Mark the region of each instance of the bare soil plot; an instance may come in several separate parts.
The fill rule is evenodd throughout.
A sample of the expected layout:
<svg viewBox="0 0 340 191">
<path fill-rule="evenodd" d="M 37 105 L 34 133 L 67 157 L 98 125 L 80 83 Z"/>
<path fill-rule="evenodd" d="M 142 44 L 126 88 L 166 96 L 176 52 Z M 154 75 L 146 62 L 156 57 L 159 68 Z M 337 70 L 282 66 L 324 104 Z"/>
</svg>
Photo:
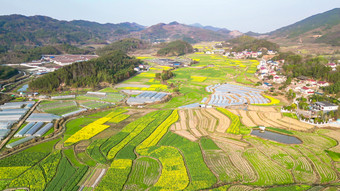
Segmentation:
<svg viewBox="0 0 340 191">
<path fill-rule="evenodd" d="M 207 109 L 201 109 L 200 111 L 205 118 L 206 119 L 202 119 L 205 120 L 209 121 L 209 125 L 207 126 L 207 130 L 211 132 L 214 132 L 215 130 L 215 129 L 217 122 L 216 118 L 208 112 L 207 113 Z"/>
<path fill-rule="evenodd" d="M 269 111 L 259 111 L 253 110 L 249 111 L 239 110 L 232 110 L 230 111 L 237 112 L 241 117 L 241 122 L 245 125 L 249 127 L 259 126 L 274 127 L 287 129 L 291 129 L 301 131 L 305 131 L 309 129 L 313 128 L 313 126 L 309 124 L 301 122 L 298 120 L 288 117 L 282 116 L 282 114 L 274 109 L 273 107 L 271 110 L 269 106 Z M 256 109 L 261 108 L 265 108 L 267 107 L 262 107 L 252 106 L 250 107 L 255 107 Z"/>
<path fill-rule="evenodd" d="M 298 120 L 288 117 L 285 117 L 285 116 L 281 119 L 279 120 L 282 121 L 283 121 L 291 125 L 295 125 L 293 126 L 298 127 L 300 127 L 296 129 L 298 130 L 304 130 L 314 128 L 314 126 L 306 123 L 304 123 Z"/>
<path fill-rule="evenodd" d="M 256 125 L 268 126 L 272 126 L 271 125 L 262 120 L 258 115 L 258 111 L 249 111 L 248 113 L 250 117 Z"/>
<path fill-rule="evenodd" d="M 242 124 L 246 125 L 244 126 L 252 127 L 256 126 L 256 125 L 249 116 L 248 116 L 246 111 L 242 110 L 237 110 L 237 113 L 241 116 L 241 120 Z"/>
<path fill-rule="evenodd" d="M 195 110 L 195 112 L 198 118 L 198 129 L 201 133 L 203 136 L 207 136 L 208 134 L 208 133 L 205 128 L 207 128 L 209 124 L 209 121 L 205 119 L 205 118 L 201 112 L 200 110 Z"/>
<path fill-rule="evenodd" d="M 107 169 L 95 169 L 95 171 L 91 177 L 84 185 L 86 187 L 92 187 L 94 188 L 98 183 L 99 182 L 101 177 L 105 174 L 106 170 Z"/>
<path fill-rule="evenodd" d="M 173 132 L 179 135 L 190 140 L 191 141 L 195 141 L 198 139 L 189 132 L 184 130 L 180 130 L 182 131 L 175 131 Z"/>
<path fill-rule="evenodd" d="M 285 128 L 289 128 L 285 126 L 277 123 L 274 121 L 276 120 L 270 117 L 271 113 L 267 112 L 257 112 L 257 113 L 259 117 L 260 118 L 272 127 Z"/>
<path fill-rule="evenodd" d="M 228 128 L 230 125 L 230 119 L 223 114 L 218 111 L 214 109 L 207 109 L 207 113 L 208 112 L 212 115 L 218 118 L 218 124 L 216 128 L 216 131 L 221 133 L 225 133 Z"/>
<path fill-rule="evenodd" d="M 249 105 L 248 108 L 248 110 L 252 111 L 256 111 L 271 112 L 276 112 L 278 111 L 274 108 L 276 107 L 262 106 L 257 106 Z"/>
<path fill-rule="evenodd" d="M 179 110 L 178 112 L 179 114 L 180 120 L 179 124 L 180 123 L 181 130 L 185 130 L 189 129 L 187 127 L 187 122 L 186 120 L 187 118 L 184 110 Z"/>
</svg>

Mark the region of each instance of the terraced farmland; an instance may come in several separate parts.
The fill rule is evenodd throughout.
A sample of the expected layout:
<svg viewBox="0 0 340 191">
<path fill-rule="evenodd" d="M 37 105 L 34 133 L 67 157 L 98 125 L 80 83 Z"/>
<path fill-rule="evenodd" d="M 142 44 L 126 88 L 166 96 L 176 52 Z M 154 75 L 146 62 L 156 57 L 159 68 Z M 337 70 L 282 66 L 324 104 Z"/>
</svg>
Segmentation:
<svg viewBox="0 0 340 191">
<path fill-rule="evenodd" d="M 224 190 L 228 188 L 232 190 L 254 190 L 273 186 L 284 189 L 296 187 L 302 184 L 310 187 L 320 184 L 324 186 L 338 182 L 337 162 L 333 162 L 327 151 L 337 152 L 337 130 L 320 130 L 313 132 L 307 132 L 282 129 L 286 122 L 273 108 L 265 108 L 263 112 L 260 106 L 250 106 L 248 111 L 233 109 L 229 110 L 222 108 L 174 110 L 157 110 L 137 117 L 125 109 L 119 108 L 98 113 L 70 121 L 68 127 L 81 126 L 74 129 L 69 129 L 65 132 L 68 136 L 55 146 L 58 140 L 33 147 L 27 150 L 0 160 L 0 179 L 6 188 L 28 187 L 32 190 L 75 190 L 79 188 L 101 190 L 197 190 L 214 188 Z M 241 135 L 242 125 L 257 124 L 260 120 L 274 126 L 273 131 L 291 134 L 300 138 L 304 142 L 299 145 L 287 145 L 254 137 L 246 133 Z M 71 142 L 67 140 L 86 130 L 87 125 L 94 123 L 108 127 L 100 133 L 72 142 L 72 146 L 68 146 Z M 126 125 L 118 128 L 122 122 Z M 112 127 L 106 124 L 114 124 Z"/>
<path fill-rule="evenodd" d="M 186 138 L 190 140 L 195 141 L 201 137 L 216 134 L 224 134 L 228 132 L 228 128 L 235 127 L 233 121 L 225 115 L 214 109 L 191 109 L 187 110 L 179 110 L 180 121 L 176 123 L 171 127 L 171 131 Z"/>
<path fill-rule="evenodd" d="M 312 125 L 301 122 L 299 120 L 284 116 L 279 112 L 272 108 L 269 108 L 257 106 L 250 106 L 252 107 L 248 107 L 248 111 L 242 110 L 231 110 L 234 114 L 239 115 L 243 124 L 246 126 L 251 127 L 258 126 L 275 127 L 285 129 L 290 129 L 302 131 L 305 131 L 309 129 L 312 129 L 314 127 Z"/>
</svg>

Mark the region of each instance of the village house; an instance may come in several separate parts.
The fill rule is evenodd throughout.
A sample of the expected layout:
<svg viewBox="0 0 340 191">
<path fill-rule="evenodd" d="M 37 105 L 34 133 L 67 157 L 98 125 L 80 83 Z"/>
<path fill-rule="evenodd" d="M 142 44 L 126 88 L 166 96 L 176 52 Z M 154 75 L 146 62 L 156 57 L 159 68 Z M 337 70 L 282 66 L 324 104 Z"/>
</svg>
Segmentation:
<svg viewBox="0 0 340 191">
<path fill-rule="evenodd" d="M 301 88 L 300 91 L 303 95 L 304 94 L 309 95 L 314 94 L 314 90 L 309 88 L 305 86 Z"/>
<path fill-rule="evenodd" d="M 286 81 L 286 77 L 284 76 L 275 75 L 273 78 L 273 82 L 280 84 Z"/>
<path fill-rule="evenodd" d="M 317 85 L 320 87 L 324 87 L 329 86 L 329 83 L 324 81 L 318 81 Z"/>
<path fill-rule="evenodd" d="M 332 71 L 336 71 L 337 64 L 333 63 L 329 63 L 326 65 L 332 69 Z"/>
<path fill-rule="evenodd" d="M 306 83 L 311 84 L 309 85 L 313 86 L 317 85 L 317 81 L 312 79 L 309 79 L 309 81 L 308 79 Z"/>
<path fill-rule="evenodd" d="M 338 106 L 334 104 L 324 101 L 319 101 L 321 102 L 317 102 L 312 105 L 313 110 L 316 111 L 320 111 L 327 112 L 334 111 L 338 110 Z"/>
</svg>

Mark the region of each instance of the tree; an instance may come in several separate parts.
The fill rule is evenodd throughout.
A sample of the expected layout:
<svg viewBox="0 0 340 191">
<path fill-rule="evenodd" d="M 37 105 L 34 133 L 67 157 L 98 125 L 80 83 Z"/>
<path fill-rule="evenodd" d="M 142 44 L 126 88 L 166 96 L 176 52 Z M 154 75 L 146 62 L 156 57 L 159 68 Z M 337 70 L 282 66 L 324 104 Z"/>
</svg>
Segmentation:
<svg viewBox="0 0 340 191">
<path fill-rule="evenodd" d="M 297 110 L 297 106 L 294 102 L 291 106 L 291 108 L 295 110 L 296 108 Z"/>
</svg>

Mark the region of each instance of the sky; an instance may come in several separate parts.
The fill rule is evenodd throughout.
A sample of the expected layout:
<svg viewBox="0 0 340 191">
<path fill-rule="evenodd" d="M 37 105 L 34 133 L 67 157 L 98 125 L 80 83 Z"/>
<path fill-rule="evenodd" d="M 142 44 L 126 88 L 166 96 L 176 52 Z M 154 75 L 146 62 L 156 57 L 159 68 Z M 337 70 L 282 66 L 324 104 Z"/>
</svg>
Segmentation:
<svg viewBox="0 0 340 191">
<path fill-rule="evenodd" d="M 28 16 L 39 15 L 48 16 L 60 20 L 85 20 L 103 23 L 135 22 L 145 26 L 149 26 L 160 23 L 168 23 L 174 21 L 185 24 L 199 23 L 206 26 L 207 25 L 234 30 L 238 30 L 242 32 L 246 32 L 250 31 L 262 33 L 269 32 L 294 23 L 310 16 L 330 10 L 334 8 L 340 8 L 340 0 L 0 0 L 0 15 L 19 14 Z"/>
</svg>

